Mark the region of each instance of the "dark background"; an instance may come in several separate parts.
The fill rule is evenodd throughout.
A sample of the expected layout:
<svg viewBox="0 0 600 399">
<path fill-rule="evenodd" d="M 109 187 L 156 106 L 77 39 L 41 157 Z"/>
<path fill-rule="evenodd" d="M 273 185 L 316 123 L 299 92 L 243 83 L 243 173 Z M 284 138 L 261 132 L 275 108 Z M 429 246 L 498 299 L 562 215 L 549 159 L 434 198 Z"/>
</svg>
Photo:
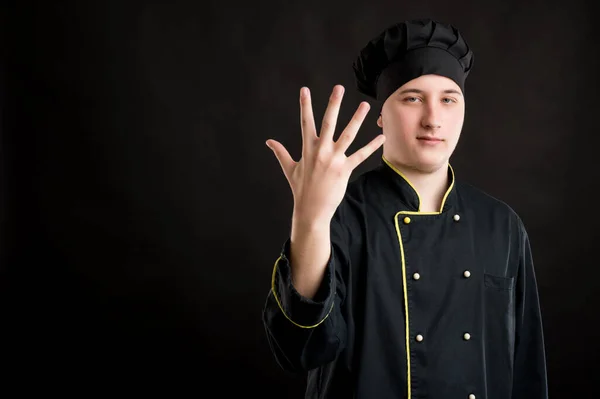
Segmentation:
<svg viewBox="0 0 600 399">
<path fill-rule="evenodd" d="M 363 97 L 355 92 L 351 65 L 360 47 L 389 24 L 424 15 L 457 25 L 475 52 L 475 66 L 467 82 L 467 115 L 463 134 L 452 161 L 458 177 L 509 203 L 523 218 L 531 237 L 544 316 L 551 398 L 575 398 L 596 392 L 598 365 L 598 243 L 598 145 L 599 51 L 591 1 L 547 2 L 494 1 L 429 2 L 305 1 L 286 2 L 114 1 L 92 2 L 14 2 L 5 5 L 2 20 L 1 142 L 2 296 L 2 386 L 28 391 L 85 397 L 97 392 L 150 394 L 163 391 L 165 397 L 221 397 L 302 398 L 303 380 L 280 371 L 269 351 L 260 317 L 273 265 L 289 229 L 293 197 L 273 153 L 263 144 L 269 137 L 282 141 L 297 160 L 301 147 L 298 94 L 304 84 L 312 89 L 317 123 L 322 115 L 332 86 L 339 83 L 347 88 L 338 126 L 345 125 Z M 358 149 L 379 132 L 372 109 L 350 151 Z M 357 174 L 379 163 L 380 150 L 356 170 Z"/>
</svg>

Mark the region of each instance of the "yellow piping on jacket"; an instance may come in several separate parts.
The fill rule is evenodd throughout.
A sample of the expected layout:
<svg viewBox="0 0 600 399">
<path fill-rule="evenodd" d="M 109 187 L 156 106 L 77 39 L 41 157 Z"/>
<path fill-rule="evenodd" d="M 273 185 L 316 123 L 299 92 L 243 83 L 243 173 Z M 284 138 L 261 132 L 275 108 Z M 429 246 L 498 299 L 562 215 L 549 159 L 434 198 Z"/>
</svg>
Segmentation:
<svg viewBox="0 0 600 399">
<path fill-rule="evenodd" d="M 452 176 L 452 181 L 443 198 L 441 203 L 440 210 L 436 212 L 420 212 L 421 201 L 418 192 L 405 175 L 394 166 L 384 157 L 382 157 L 383 161 L 394 171 L 406 181 L 415 192 L 418 198 L 419 203 L 419 207 L 417 211 L 399 211 L 394 215 L 395 227 L 399 244 L 401 257 L 403 285 L 404 305 L 405 309 L 406 341 L 407 371 L 407 381 L 408 399 L 411 399 L 411 372 L 410 349 L 410 332 L 408 306 L 406 270 L 406 266 L 404 250 L 398 219 L 399 215 L 432 215 L 441 214 L 445 205 L 446 200 L 454 185 L 454 171 L 450 164 L 449 166 Z M 333 309 L 335 302 L 333 302 L 329 311 L 325 317 L 316 324 L 309 326 L 300 325 L 292 320 L 285 311 L 276 293 L 275 286 L 275 281 L 277 266 L 282 256 L 279 256 L 274 265 L 272 274 L 271 291 L 277 304 L 286 318 L 293 324 L 301 328 L 315 328 L 326 320 Z"/>
<path fill-rule="evenodd" d="M 405 329 L 406 343 L 407 369 L 407 381 L 408 399 L 411 399 L 411 371 L 410 348 L 410 332 L 408 306 L 406 268 L 404 249 L 398 219 L 399 215 L 433 215 L 440 214 L 442 212 L 447 198 L 454 185 L 454 172 L 451 166 L 449 165 L 452 175 L 452 181 L 442 200 L 439 212 L 420 212 L 421 201 L 418 193 L 414 186 L 410 182 L 405 175 L 394 166 L 384 157 L 382 157 L 383 161 L 393 170 L 405 180 L 415 192 L 419 201 L 419 211 L 401 211 L 397 212 L 394 218 L 395 222 L 395 227 L 399 244 L 400 250 L 402 270 L 404 302 L 405 312 L 405 319 L 406 331 Z"/>
<path fill-rule="evenodd" d="M 308 326 L 301 325 L 292 320 L 286 313 L 276 293 L 275 286 L 275 281 L 277 266 L 279 261 L 281 260 L 282 256 L 279 256 L 274 265 L 273 269 L 271 286 L 271 290 L 275 300 L 283 314 L 291 323 L 301 328 L 307 328 L 307 329 L 316 327 L 325 321 L 333 309 L 335 302 L 335 298 L 333 302 L 330 309 L 326 316 L 320 321 L 316 324 Z"/>
</svg>

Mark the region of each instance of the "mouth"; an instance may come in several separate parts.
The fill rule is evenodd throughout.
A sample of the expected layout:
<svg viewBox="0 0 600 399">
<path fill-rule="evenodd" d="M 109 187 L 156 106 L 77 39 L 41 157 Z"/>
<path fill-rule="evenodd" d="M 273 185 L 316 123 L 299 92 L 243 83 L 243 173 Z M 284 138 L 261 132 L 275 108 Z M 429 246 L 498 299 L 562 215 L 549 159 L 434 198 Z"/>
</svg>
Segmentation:
<svg viewBox="0 0 600 399">
<path fill-rule="evenodd" d="M 434 143 L 436 142 L 440 142 L 445 141 L 442 139 L 437 137 L 425 136 L 420 136 L 422 137 L 417 137 L 418 140 Z"/>
</svg>

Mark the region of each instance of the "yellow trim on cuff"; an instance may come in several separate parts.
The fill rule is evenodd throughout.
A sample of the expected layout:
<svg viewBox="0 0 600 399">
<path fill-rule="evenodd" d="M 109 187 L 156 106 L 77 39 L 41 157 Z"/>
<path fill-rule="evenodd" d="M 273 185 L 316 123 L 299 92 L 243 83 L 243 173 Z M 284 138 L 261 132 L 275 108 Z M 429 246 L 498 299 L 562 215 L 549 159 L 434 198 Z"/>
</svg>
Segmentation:
<svg viewBox="0 0 600 399">
<path fill-rule="evenodd" d="M 325 321 L 333 309 L 335 302 L 335 298 L 333 301 L 330 309 L 326 316 L 322 320 L 316 324 L 309 326 L 305 326 L 297 323 L 292 320 L 286 313 L 276 293 L 275 286 L 275 280 L 276 272 L 278 264 L 282 257 L 283 256 L 279 256 L 275 262 L 272 275 L 271 290 L 273 294 L 275 300 L 283 314 L 291 323 L 301 328 L 306 328 L 308 329 L 316 327 Z"/>
</svg>

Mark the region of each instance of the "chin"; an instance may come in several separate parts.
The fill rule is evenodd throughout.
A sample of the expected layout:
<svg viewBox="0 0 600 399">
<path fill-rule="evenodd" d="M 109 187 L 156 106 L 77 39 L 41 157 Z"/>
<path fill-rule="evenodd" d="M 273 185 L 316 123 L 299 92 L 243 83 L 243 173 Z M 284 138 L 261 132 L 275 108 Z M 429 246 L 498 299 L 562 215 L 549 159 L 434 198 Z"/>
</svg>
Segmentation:
<svg viewBox="0 0 600 399">
<path fill-rule="evenodd" d="M 446 167 L 448 159 L 444 157 L 443 158 L 430 156 L 432 157 L 419 157 L 421 158 L 416 160 L 413 164 L 414 168 L 424 173 L 432 173 L 437 171 L 441 168 Z"/>
<path fill-rule="evenodd" d="M 400 153 L 393 153 L 390 151 L 386 152 L 384 148 L 384 156 L 401 169 L 412 170 L 419 173 L 428 174 L 435 172 L 447 166 L 448 159 L 446 151 L 442 153 L 438 151 L 428 152 L 422 151 L 410 152 L 402 154 Z"/>
</svg>

